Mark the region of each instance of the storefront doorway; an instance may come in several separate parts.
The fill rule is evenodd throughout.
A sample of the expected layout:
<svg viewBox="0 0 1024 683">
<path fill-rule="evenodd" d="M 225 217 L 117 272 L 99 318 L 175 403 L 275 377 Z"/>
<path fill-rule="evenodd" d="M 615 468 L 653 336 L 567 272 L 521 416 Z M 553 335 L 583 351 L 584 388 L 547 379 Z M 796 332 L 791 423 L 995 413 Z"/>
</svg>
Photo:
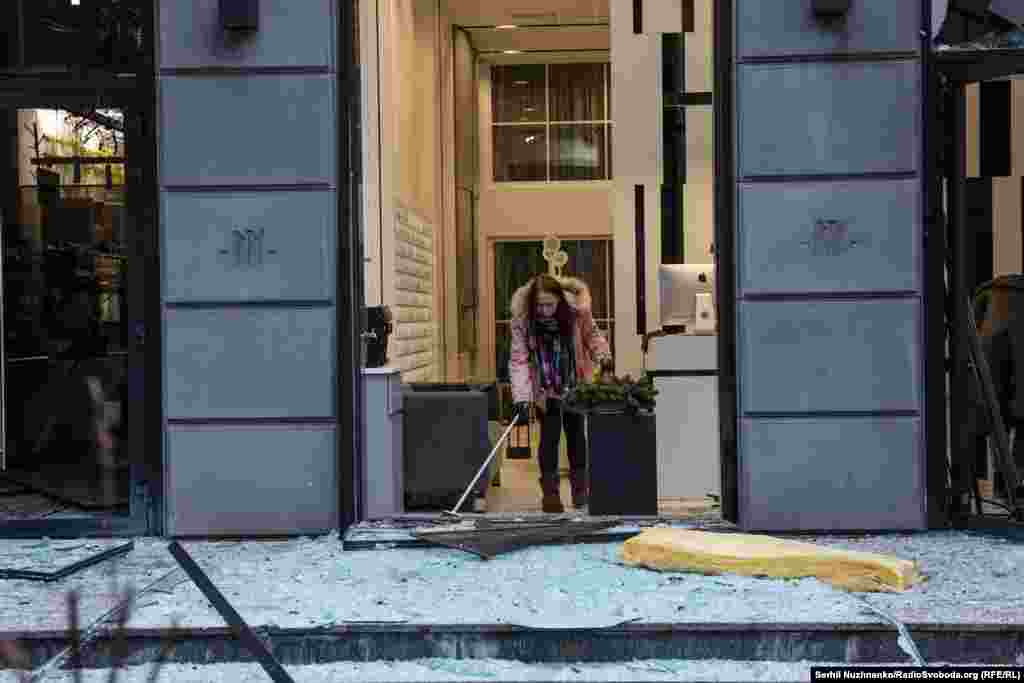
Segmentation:
<svg viewBox="0 0 1024 683">
<path fill-rule="evenodd" d="M 147 72 L 150 13 L 119 2 L 88 2 L 67 7 L 50 3 L 14 3 L 4 10 L 3 32 L 10 50 L 0 63 L 0 279 L 0 537 L 141 534 L 157 530 L 161 461 L 158 385 L 158 278 L 155 197 L 155 156 L 151 78 L 138 76 Z M 60 42 L 53 33 L 59 29 L 77 39 Z"/>
</svg>

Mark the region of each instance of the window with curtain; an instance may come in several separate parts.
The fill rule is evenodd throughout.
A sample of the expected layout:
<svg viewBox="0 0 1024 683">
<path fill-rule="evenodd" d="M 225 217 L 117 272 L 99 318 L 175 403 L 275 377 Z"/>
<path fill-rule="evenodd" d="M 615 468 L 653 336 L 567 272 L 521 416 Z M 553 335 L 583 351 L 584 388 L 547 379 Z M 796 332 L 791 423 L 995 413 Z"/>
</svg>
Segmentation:
<svg viewBox="0 0 1024 683">
<path fill-rule="evenodd" d="M 493 66 L 492 71 L 492 90 L 494 181 L 499 182 L 522 181 L 583 181 L 611 179 L 611 122 L 609 104 L 609 65 L 605 63 L 574 63 L 570 64 L 511 65 Z"/>
<path fill-rule="evenodd" d="M 512 293 L 536 274 L 547 271 L 548 265 L 542 255 L 542 240 L 498 242 L 495 247 L 495 335 L 496 373 L 499 381 L 508 381 L 508 368 L 511 344 L 511 317 L 510 308 Z M 591 290 L 593 317 L 612 347 L 614 333 L 613 302 L 614 292 L 613 241 L 604 239 L 598 240 L 562 240 L 561 247 L 570 258 L 563 271 L 563 275 L 577 277 L 585 281 Z"/>
</svg>

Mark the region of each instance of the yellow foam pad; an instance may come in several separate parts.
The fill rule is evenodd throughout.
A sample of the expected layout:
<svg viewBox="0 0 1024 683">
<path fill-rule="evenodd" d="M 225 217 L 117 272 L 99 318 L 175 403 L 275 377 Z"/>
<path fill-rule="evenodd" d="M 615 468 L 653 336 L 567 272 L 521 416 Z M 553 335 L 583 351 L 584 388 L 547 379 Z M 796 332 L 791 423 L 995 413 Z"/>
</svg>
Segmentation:
<svg viewBox="0 0 1024 683">
<path fill-rule="evenodd" d="M 923 579 L 914 562 L 893 556 L 828 548 L 809 543 L 751 534 L 715 533 L 683 529 L 656 528 L 646 530 L 625 542 L 622 551 L 622 559 L 626 564 L 664 571 L 678 571 L 711 574 L 727 573 L 778 578 L 815 577 L 839 588 L 852 591 L 893 592 L 903 591 Z"/>
</svg>

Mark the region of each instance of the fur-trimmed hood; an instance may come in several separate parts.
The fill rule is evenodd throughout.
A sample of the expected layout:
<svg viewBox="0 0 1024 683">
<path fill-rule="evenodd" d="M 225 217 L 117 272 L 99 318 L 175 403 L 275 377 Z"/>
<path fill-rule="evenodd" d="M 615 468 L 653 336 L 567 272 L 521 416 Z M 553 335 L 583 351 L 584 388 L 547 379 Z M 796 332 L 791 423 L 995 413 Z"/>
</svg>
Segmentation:
<svg viewBox="0 0 1024 683">
<path fill-rule="evenodd" d="M 575 310 L 590 310 L 592 302 L 590 290 L 587 284 L 578 278 L 568 277 L 555 278 L 560 282 L 568 304 Z M 511 298 L 510 307 L 510 313 L 514 319 L 526 319 L 529 293 L 533 280 L 515 290 Z"/>
</svg>

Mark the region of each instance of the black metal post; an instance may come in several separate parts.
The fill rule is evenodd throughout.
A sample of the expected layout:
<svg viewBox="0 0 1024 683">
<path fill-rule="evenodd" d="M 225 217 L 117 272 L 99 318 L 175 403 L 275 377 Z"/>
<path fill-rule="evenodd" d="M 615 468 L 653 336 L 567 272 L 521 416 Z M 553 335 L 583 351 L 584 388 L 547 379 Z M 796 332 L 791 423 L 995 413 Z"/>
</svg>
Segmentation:
<svg viewBox="0 0 1024 683">
<path fill-rule="evenodd" d="M 718 324 L 718 397 L 720 440 L 722 516 L 729 521 L 739 523 L 738 482 L 737 396 L 736 337 L 736 311 L 734 218 L 735 172 L 733 165 L 734 140 L 733 55 L 733 26 L 734 0 L 717 0 L 713 3 L 714 67 L 713 99 L 714 133 L 714 184 L 715 302 Z"/>
<path fill-rule="evenodd" d="M 362 376 L 363 356 L 361 335 L 364 330 L 364 271 L 360 203 L 359 199 L 361 180 L 359 124 L 359 75 L 357 34 L 359 0 L 338 4 L 337 97 L 338 129 L 337 196 L 338 220 L 336 296 L 337 380 L 336 385 L 338 520 L 341 540 L 347 528 L 361 519 L 365 511 L 365 503 L 362 499 L 362 459 L 363 437 Z"/>
<path fill-rule="evenodd" d="M 946 369 L 946 226 L 942 203 L 944 167 L 942 163 L 945 140 L 941 93 L 938 73 L 934 66 L 931 48 L 931 0 L 922 0 L 921 54 L 924 87 L 921 107 L 923 123 L 924 167 L 922 177 L 924 216 L 924 300 L 926 325 L 925 340 L 925 469 L 928 528 L 944 528 L 948 523 L 949 480 L 947 424 Z"/>
<path fill-rule="evenodd" d="M 963 343 L 963 336 L 959 332 L 965 323 L 962 309 L 968 290 L 966 279 L 967 267 L 965 260 L 966 194 L 966 136 L 967 132 L 966 83 L 954 80 L 950 85 L 946 110 L 949 123 L 947 139 L 947 200 L 948 204 L 947 241 L 949 252 L 948 267 L 949 297 L 947 304 L 947 313 L 951 330 L 949 341 L 951 365 L 949 391 L 950 419 L 950 456 L 953 476 L 950 515 L 958 516 L 968 511 L 960 509 L 962 494 L 972 489 L 968 480 L 970 449 L 970 432 L 964 423 L 970 409 L 968 397 L 970 377 L 968 371 L 968 352 Z"/>
</svg>

